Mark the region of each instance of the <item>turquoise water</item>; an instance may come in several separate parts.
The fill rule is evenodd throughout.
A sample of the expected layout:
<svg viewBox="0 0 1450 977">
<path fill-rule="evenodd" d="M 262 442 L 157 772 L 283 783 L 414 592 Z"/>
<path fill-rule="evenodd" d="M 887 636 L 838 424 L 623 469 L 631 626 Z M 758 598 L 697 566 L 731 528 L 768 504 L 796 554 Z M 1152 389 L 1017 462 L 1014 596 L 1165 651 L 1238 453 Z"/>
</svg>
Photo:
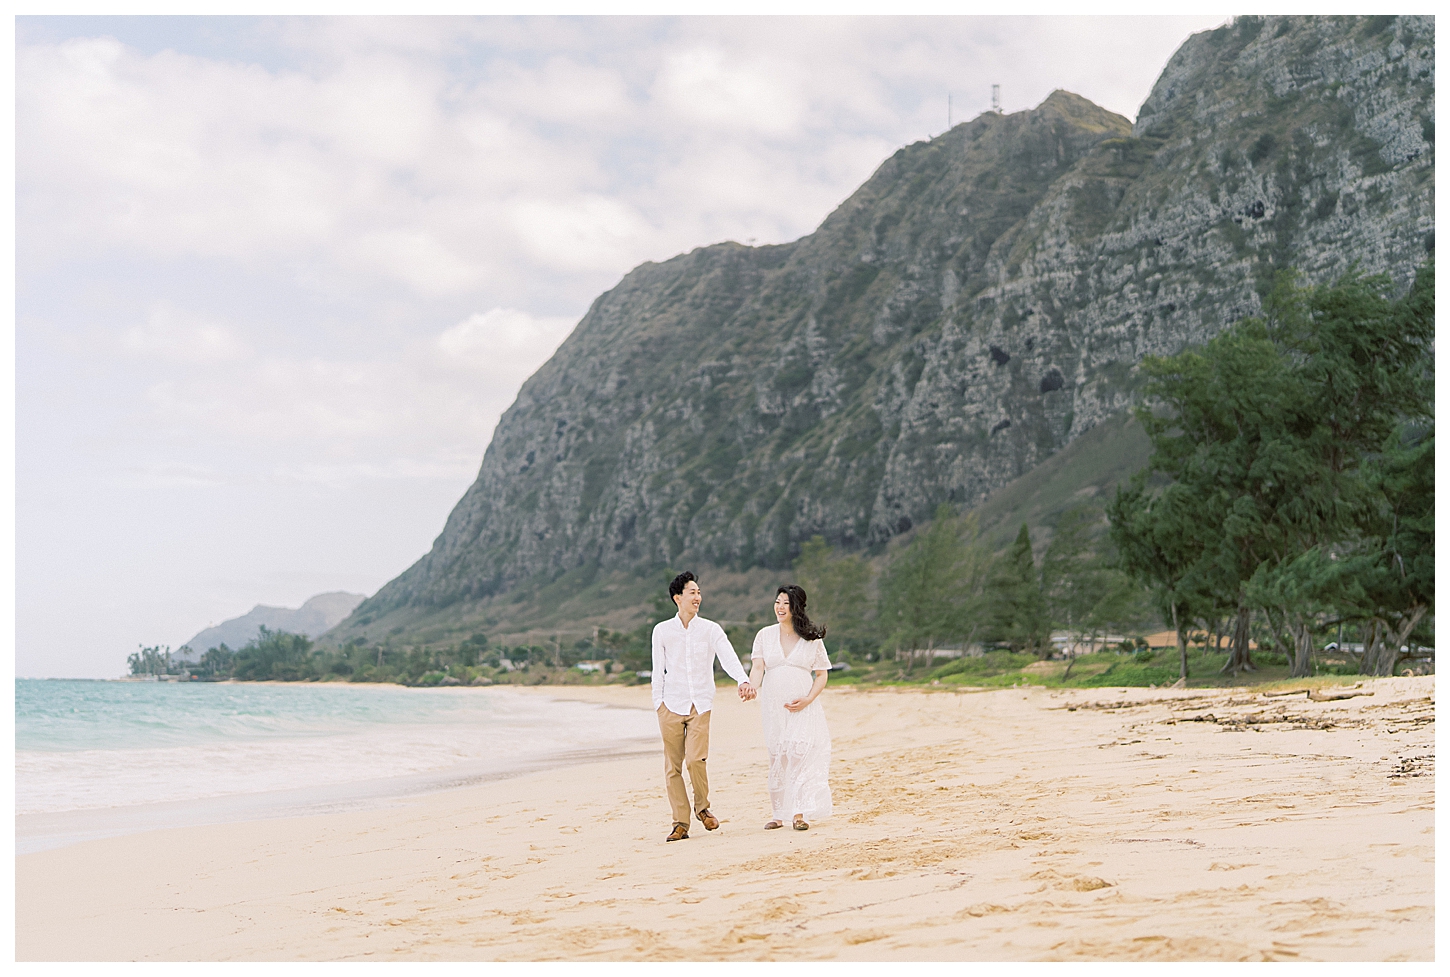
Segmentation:
<svg viewBox="0 0 1450 977">
<path fill-rule="evenodd" d="M 471 690 L 463 695 L 448 689 L 440 696 L 400 687 L 382 686 L 360 688 L 336 685 L 269 685 L 234 683 L 186 683 L 19 679 L 16 683 L 16 749 L 42 751 L 129 749 L 197 745 L 204 743 L 345 735 L 380 726 L 487 722 L 500 714 L 494 701 Z"/>
<path fill-rule="evenodd" d="M 19 679 L 16 683 L 15 801 L 18 850 L 34 850 L 24 837 L 38 832 L 68 839 L 118 833 L 121 824 L 161 826 L 300 812 L 472 783 L 593 756 L 648 749 L 658 735 L 654 716 L 644 709 L 619 709 L 502 689 L 409 689 L 392 686 L 213 683 L 157 683 Z M 166 817 L 137 815 L 165 807 Z"/>
</svg>

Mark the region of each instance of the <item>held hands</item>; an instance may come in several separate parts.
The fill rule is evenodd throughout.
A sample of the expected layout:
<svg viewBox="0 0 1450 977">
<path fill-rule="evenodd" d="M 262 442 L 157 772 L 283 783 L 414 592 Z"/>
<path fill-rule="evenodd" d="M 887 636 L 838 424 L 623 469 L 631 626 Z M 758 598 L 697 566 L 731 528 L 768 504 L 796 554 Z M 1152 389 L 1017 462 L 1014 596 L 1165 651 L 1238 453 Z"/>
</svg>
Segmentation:
<svg viewBox="0 0 1450 977">
<path fill-rule="evenodd" d="M 738 685 L 738 694 L 742 702 L 753 700 L 757 694 L 757 688 L 748 681 Z"/>
</svg>

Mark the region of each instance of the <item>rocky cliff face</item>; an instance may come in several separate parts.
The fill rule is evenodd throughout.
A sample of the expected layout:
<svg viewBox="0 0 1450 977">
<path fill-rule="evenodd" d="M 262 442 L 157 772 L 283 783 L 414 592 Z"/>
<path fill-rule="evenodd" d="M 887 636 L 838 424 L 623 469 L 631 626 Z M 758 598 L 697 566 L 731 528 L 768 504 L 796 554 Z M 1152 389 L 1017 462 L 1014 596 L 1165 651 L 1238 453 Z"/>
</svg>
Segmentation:
<svg viewBox="0 0 1450 977">
<path fill-rule="evenodd" d="M 755 249 L 728 242 L 637 268 L 596 302 L 555 356 L 524 385 L 485 453 L 480 473 L 427 555 L 358 609 L 357 615 L 444 606 L 581 566 L 626 568 L 697 561 L 719 565 L 784 565 L 814 533 L 848 549 L 878 545 L 927 517 L 942 500 L 970 507 L 1132 402 L 1140 358 L 1175 352 L 1254 312 L 1276 269 L 1292 266 L 1319 281 L 1358 265 L 1407 284 L 1433 244 L 1433 19 L 1432 18 L 1248 18 L 1189 39 L 1166 67 L 1135 124 L 1063 91 L 1029 112 L 984 116 L 897 152 L 813 234 L 791 244 Z"/>
</svg>

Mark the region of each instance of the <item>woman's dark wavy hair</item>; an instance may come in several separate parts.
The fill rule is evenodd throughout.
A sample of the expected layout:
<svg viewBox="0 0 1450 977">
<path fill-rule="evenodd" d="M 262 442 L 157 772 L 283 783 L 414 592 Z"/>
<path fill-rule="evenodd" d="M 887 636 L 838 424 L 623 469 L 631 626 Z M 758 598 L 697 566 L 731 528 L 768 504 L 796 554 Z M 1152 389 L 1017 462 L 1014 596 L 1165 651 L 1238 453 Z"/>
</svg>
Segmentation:
<svg viewBox="0 0 1450 977">
<path fill-rule="evenodd" d="M 806 614 L 807 594 L 799 585 L 782 585 L 777 588 L 777 597 L 782 593 L 788 597 L 792 626 L 797 635 L 806 640 L 815 640 L 825 638 L 827 627 L 812 622 Z"/>
</svg>

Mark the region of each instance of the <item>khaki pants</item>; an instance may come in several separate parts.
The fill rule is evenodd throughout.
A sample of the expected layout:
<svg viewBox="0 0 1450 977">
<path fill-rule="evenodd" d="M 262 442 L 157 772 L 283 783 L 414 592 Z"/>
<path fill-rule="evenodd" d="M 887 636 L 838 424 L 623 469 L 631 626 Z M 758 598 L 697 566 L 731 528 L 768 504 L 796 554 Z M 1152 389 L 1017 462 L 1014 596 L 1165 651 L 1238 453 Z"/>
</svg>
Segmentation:
<svg viewBox="0 0 1450 977">
<path fill-rule="evenodd" d="M 691 820 L 691 810 L 681 772 L 682 762 L 687 768 L 695 799 L 694 812 L 708 809 L 708 778 L 706 768 L 709 740 L 710 712 L 698 713 L 692 704 L 689 717 L 675 714 L 662 703 L 657 712 L 665 752 L 665 780 L 673 821 L 688 824 Z"/>
</svg>

